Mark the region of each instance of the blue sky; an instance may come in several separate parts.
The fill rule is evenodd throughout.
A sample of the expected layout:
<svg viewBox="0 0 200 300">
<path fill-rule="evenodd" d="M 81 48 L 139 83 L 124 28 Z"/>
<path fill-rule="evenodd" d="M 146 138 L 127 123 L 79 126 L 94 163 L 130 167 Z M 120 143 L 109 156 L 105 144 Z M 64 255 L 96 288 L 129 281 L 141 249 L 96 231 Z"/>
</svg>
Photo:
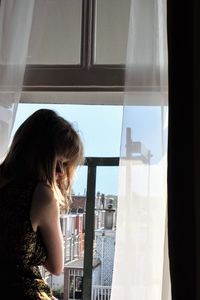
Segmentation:
<svg viewBox="0 0 200 300">
<path fill-rule="evenodd" d="M 36 110 L 42 108 L 49 108 L 54 110 L 63 117 L 72 123 L 77 130 L 78 130 L 83 142 L 85 150 L 85 156 L 114 157 L 120 157 L 121 128 L 122 126 L 122 116 L 123 110 L 122 106 L 116 106 L 76 105 L 54 104 L 21 104 L 18 105 L 17 113 L 13 129 L 12 136 L 21 123 Z M 97 169 L 97 182 L 96 191 L 106 194 L 113 194 L 117 195 L 118 191 L 118 167 L 102 167 Z M 77 171 L 74 183 L 74 190 L 76 194 L 84 194 L 86 189 L 87 173 L 87 168 L 82 166 Z"/>
<path fill-rule="evenodd" d="M 132 128 L 132 140 L 142 142 L 151 153 L 152 155 L 151 164 L 157 164 L 160 160 L 162 156 L 161 113 L 161 106 L 125 106 L 124 111 L 122 106 L 90 105 L 49 104 L 19 104 L 13 130 L 13 134 L 21 123 L 36 110 L 42 108 L 49 108 L 54 110 L 63 117 L 72 123 L 79 133 L 83 141 L 85 152 L 85 156 L 108 157 L 119 157 L 120 155 L 122 124 L 122 117 L 124 118 L 123 123 L 123 128 L 130 127 Z M 99 167 L 97 170 L 97 179 L 96 192 L 99 191 L 105 194 L 118 194 L 118 167 Z M 75 179 L 74 186 L 74 190 L 76 194 L 82 195 L 86 192 L 87 173 L 87 167 L 81 166 L 78 170 Z M 124 150 L 126 142 L 123 138 L 122 143 L 122 154 Z M 123 137 L 127 135 L 123 133 Z"/>
</svg>

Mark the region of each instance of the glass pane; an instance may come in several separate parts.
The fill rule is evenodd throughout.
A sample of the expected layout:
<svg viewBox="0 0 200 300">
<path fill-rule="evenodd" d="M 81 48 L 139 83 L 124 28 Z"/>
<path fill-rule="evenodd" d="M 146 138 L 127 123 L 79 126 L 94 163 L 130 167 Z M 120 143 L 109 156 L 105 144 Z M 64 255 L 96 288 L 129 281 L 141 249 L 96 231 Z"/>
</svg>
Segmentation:
<svg viewBox="0 0 200 300">
<path fill-rule="evenodd" d="M 94 61 L 95 64 L 125 64 L 126 60 L 126 54 L 128 31 L 129 20 L 130 4 L 130 0 L 96 0 L 96 23 L 95 38 Z"/>
<path fill-rule="evenodd" d="M 47 1 L 35 0 L 35 8 L 33 16 L 33 21 L 28 54 L 28 64 L 80 64 L 81 31 L 81 24 L 82 2 L 81 0 L 51 0 Z"/>
</svg>

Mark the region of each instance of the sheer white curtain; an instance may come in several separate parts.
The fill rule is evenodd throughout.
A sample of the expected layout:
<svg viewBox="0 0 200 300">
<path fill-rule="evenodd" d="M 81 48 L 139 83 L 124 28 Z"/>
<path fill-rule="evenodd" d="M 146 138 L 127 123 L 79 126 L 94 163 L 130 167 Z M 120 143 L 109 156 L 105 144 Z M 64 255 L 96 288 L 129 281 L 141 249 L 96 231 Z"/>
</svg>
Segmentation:
<svg viewBox="0 0 200 300">
<path fill-rule="evenodd" d="M 166 14 L 166 0 L 132 0 L 130 14 L 127 60 L 126 82 L 123 117 L 123 125 L 121 145 L 118 210 L 114 269 L 111 300 L 125 299 L 138 300 L 170 300 L 170 280 L 168 264 L 167 237 L 166 227 L 167 179 L 166 153 L 167 149 L 167 59 Z"/>
<path fill-rule="evenodd" d="M 27 55 L 30 32 L 31 30 L 32 18 L 34 7 L 34 0 L 29 1 L 25 0 L 2 0 L 0 6 L 0 142 L 0 158 L 1 160 L 6 153 L 15 116 L 18 103 L 20 99 L 20 95 L 22 88 Z"/>
</svg>

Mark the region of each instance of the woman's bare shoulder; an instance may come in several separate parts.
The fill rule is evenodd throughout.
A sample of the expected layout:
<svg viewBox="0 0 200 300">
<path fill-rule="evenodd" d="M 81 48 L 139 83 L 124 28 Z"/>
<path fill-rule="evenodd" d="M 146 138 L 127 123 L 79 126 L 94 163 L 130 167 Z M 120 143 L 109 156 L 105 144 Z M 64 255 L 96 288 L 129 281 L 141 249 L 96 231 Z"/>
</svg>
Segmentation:
<svg viewBox="0 0 200 300">
<path fill-rule="evenodd" d="M 36 187 L 33 195 L 31 207 L 30 212 L 30 216 L 34 230 L 36 231 L 38 227 L 45 223 L 45 224 L 48 223 L 48 220 L 53 219 L 57 219 L 59 215 L 59 210 L 57 202 L 54 196 L 54 194 L 52 189 L 49 185 L 39 182 Z"/>
<path fill-rule="evenodd" d="M 55 199 L 53 191 L 51 187 L 48 183 L 42 182 L 38 182 L 35 188 L 35 190 L 33 196 L 33 200 L 34 202 L 39 200 L 40 204 L 49 204 L 53 201 L 55 201 Z"/>
</svg>

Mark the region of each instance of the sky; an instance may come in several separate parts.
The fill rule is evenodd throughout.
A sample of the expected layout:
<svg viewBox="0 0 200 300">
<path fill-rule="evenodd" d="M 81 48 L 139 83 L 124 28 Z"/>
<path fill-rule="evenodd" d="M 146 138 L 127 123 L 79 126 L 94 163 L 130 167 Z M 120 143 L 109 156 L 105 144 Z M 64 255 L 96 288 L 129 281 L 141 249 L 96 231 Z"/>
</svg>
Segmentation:
<svg viewBox="0 0 200 300">
<path fill-rule="evenodd" d="M 35 111 L 41 108 L 49 108 L 55 110 L 60 115 L 73 124 L 75 128 L 79 133 L 82 139 L 84 146 L 84 152 L 85 156 L 106 157 L 120 157 L 120 148 L 122 124 L 122 118 L 123 110 L 122 106 L 73 105 L 65 104 L 24 104 L 22 103 L 18 105 L 17 113 L 11 137 L 12 138 L 15 131 L 21 125 L 23 121 Z M 104 193 L 106 195 L 111 194 L 118 195 L 118 167 L 97 167 L 96 192 Z M 86 191 L 87 175 L 87 168 L 84 166 L 80 166 L 77 171 L 74 181 L 73 189 L 76 195 L 84 195 Z"/>
<path fill-rule="evenodd" d="M 16 130 L 25 119 L 38 109 L 43 108 L 49 108 L 54 110 L 60 115 L 73 124 L 75 128 L 79 133 L 83 141 L 85 157 L 120 157 L 120 151 L 122 156 L 126 148 L 125 131 L 127 127 L 131 127 L 131 134 L 132 140 L 141 142 L 151 153 L 150 165 L 159 165 L 163 155 L 162 149 L 163 145 L 162 138 L 163 140 L 161 124 L 162 116 L 162 111 L 160 106 L 125 106 L 125 109 L 121 106 L 91 105 L 48 104 L 24 104 L 19 104 L 11 138 Z M 104 193 L 106 195 L 117 195 L 119 183 L 118 167 L 97 167 L 96 192 Z M 86 193 L 87 177 L 87 167 L 81 165 L 77 171 L 74 182 L 73 189 L 76 195 L 83 195 Z M 123 129 L 122 126 L 122 118 L 123 120 Z M 156 185 L 157 178 L 154 183 Z"/>
</svg>

